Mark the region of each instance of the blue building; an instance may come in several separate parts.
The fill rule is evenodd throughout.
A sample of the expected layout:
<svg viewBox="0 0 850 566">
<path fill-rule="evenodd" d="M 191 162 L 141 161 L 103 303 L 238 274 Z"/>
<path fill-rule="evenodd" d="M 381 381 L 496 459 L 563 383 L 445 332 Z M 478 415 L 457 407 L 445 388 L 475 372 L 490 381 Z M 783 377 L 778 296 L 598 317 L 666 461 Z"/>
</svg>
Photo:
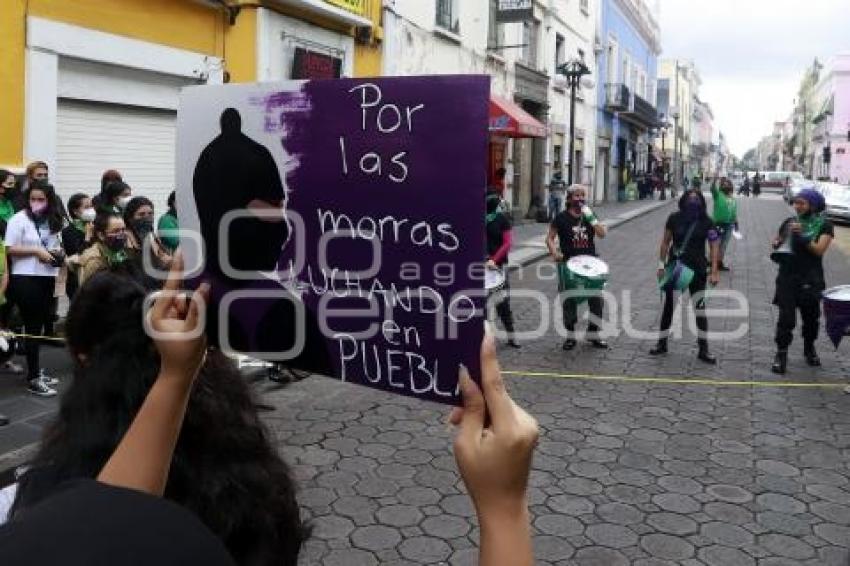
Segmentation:
<svg viewBox="0 0 850 566">
<path fill-rule="evenodd" d="M 600 17 L 596 40 L 598 53 L 596 75 L 598 82 L 597 154 L 596 159 L 594 201 L 624 199 L 626 185 L 638 174 L 650 170 L 655 160 L 652 150 L 654 130 L 657 126 L 656 95 L 657 59 L 660 52 L 660 32 L 656 19 L 643 0 L 601 0 Z"/>
</svg>

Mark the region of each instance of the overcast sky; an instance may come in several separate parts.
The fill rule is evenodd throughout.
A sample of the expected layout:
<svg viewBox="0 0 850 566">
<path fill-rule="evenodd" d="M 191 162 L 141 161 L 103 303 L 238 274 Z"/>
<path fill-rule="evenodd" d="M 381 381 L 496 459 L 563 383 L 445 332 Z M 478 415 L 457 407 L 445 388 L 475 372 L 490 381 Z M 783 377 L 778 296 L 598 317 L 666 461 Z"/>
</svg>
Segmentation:
<svg viewBox="0 0 850 566">
<path fill-rule="evenodd" d="M 715 123 L 724 133 L 733 152 L 740 157 L 747 149 L 754 147 L 761 137 L 770 133 L 774 121 L 784 120 L 790 112 L 805 68 L 817 57 L 822 61 L 841 51 L 850 52 L 850 0 L 660 0 L 660 20 L 662 39 L 662 57 L 694 59 L 703 80 L 699 98 L 711 105 L 715 118 Z"/>
</svg>

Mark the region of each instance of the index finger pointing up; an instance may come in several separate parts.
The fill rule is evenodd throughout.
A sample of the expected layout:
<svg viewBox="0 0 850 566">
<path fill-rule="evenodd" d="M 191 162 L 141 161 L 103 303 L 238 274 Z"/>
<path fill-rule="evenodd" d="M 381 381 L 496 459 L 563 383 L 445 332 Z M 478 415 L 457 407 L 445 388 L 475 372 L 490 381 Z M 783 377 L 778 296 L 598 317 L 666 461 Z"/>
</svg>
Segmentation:
<svg viewBox="0 0 850 566">
<path fill-rule="evenodd" d="M 152 315 L 158 320 L 166 317 L 169 308 L 173 303 L 176 292 L 180 289 L 183 279 L 183 258 L 182 253 L 178 250 L 173 257 L 171 268 L 162 290 L 158 295 L 152 307 Z"/>
<path fill-rule="evenodd" d="M 514 413 L 513 403 L 506 391 L 496 353 L 495 343 L 491 334 L 487 333 L 482 343 L 481 354 L 481 372 L 482 390 L 494 430 L 498 432 L 500 428 L 511 426 L 511 418 Z"/>
</svg>

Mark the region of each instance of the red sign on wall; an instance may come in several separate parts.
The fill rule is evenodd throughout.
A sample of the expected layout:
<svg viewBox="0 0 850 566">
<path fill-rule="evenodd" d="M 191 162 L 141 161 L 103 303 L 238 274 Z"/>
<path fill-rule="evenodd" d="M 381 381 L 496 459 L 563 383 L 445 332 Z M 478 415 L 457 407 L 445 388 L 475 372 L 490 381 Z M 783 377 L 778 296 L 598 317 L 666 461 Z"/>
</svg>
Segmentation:
<svg viewBox="0 0 850 566">
<path fill-rule="evenodd" d="M 296 46 L 291 78 L 296 80 L 303 79 L 329 79 L 340 78 L 341 74 L 342 60 L 325 54 L 312 51 L 302 48 Z"/>
</svg>

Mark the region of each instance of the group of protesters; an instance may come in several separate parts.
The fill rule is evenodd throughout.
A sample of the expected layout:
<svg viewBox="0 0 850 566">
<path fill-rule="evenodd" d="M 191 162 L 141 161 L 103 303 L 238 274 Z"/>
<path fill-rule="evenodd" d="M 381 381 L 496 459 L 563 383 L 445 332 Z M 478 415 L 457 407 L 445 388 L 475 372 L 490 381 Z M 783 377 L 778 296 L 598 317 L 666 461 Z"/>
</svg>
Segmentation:
<svg viewBox="0 0 850 566">
<path fill-rule="evenodd" d="M 693 304 L 698 332 L 697 359 L 709 365 L 717 365 L 717 358 L 709 352 L 708 319 L 705 315 L 707 291 L 720 283 L 720 273 L 731 271 L 725 256 L 731 239 L 743 237 L 739 231 L 737 203 L 731 179 L 718 175 L 706 180 L 700 174 L 689 181 L 678 201 L 678 209 L 669 215 L 663 227 L 656 275 L 663 300 L 657 342 L 648 350 L 651 356 L 661 356 L 668 353 L 668 344 L 677 293 L 689 293 Z M 775 335 L 776 350 L 771 370 L 781 375 L 787 372 L 788 352 L 799 311 L 802 321 L 803 357 L 808 366 L 821 366 L 815 343 L 819 334 L 821 293 L 826 289 L 822 259 L 835 235 L 833 225 L 825 216 L 825 199 L 816 189 L 804 189 L 793 198 L 794 215 L 783 222 L 770 243 L 774 252 L 770 257 L 779 265 L 773 302 L 779 311 Z M 605 237 L 607 230 L 587 204 L 588 186 L 574 184 L 567 188 L 565 208 L 552 216 L 546 242 L 551 259 L 562 267 L 570 259 L 579 256 L 597 256 L 595 239 Z M 585 335 L 593 348 L 608 349 L 608 342 L 603 339 L 598 321 L 602 318 L 604 305 L 600 293 L 563 293 L 565 286 L 559 269 L 559 283 L 566 336 L 562 348 L 568 351 L 577 347 L 576 321 L 578 305 L 586 301 L 592 317 Z M 499 193 L 494 189 L 489 189 L 487 199 L 488 260 L 492 267 L 505 267 L 512 239 L 507 215 L 499 212 Z M 496 310 L 504 325 L 510 345 L 518 347 L 508 293 L 509 286 L 505 284 L 497 295 Z M 712 196 L 713 210 L 709 208 L 702 189 L 707 181 Z"/>
<path fill-rule="evenodd" d="M 140 274 L 144 272 L 145 254 L 149 254 L 150 265 L 166 271 L 177 243 L 178 224 L 173 191 L 169 198 L 169 209 L 160 217 L 158 228 L 154 225 L 155 213 L 152 201 L 144 196 L 135 194 L 118 170 L 111 169 L 103 172 L 99 190 L 94 194 L 76 193 L 63 203 L 50 180 L 50 166 L 41 160 L 29 164 L 21 178 L 7 170 L 0 170 L 0 235 L 2 239 L 2 282 L 0 286 L 0 326 L 3 338 L 2 371 L 25 376 L 28 391 L 35 395 L 49 397 L 56 395 L 57 379 L 41 365 L 40 346 L 44 343 L 62 343 L 56 334 L 59 300 L 62 296 L 72 299 L 82 284 L 98 272 L 119 264 Z M 20 348 L 25 354 L 25 368 L 15 361 L 14 356 Z M 0 426 L 9 420 L 0 416 Z M 156 286 L 156 278 L 151 277 L 149 283 Z"/>
</svg>

